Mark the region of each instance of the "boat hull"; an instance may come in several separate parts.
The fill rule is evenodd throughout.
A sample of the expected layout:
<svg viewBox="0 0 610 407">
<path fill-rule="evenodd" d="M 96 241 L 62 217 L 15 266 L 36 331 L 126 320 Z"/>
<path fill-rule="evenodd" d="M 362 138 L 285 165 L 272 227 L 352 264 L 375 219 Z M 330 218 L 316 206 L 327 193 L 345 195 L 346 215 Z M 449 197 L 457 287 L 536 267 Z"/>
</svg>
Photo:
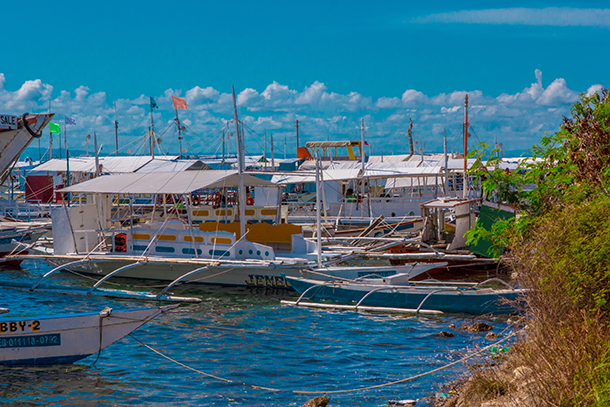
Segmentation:
<svg viewBox="0 0 610 407">
<path fill-rule="evenodd" d="M 357 303 L 368 293 L 378 288 L 384 291 L 371 292 L 360 305 L 384 307 L 416 309 L 421 308 L 453 313 L 483 314 L 490 313 L 499 314 L 514 313 L 517 309 L 507 301 L 517 301 L 523 290 L 462 289 L 442 291 L 442 286 L 427 287 L 408 286 L 390 286 L 341 282 L 324 284 L 320 281 L 294 278 L 288 278 L 289 282 L 294 289 L 301 294 L 310 289 L 304 298 L 341 303 Z M 317 285 L 316 288 L 310 288 Z"/>
<path fill-rule="evenodd" d="M 306 266 L 302 264 L 288 265 L 246 264 L 238 263 L 230 264 L 213 265 L 182 280 L 183 283 L 231 286 L 261 287 L 282 288 L 287 289 L 291 288 L 284 275 L 297 276 Z M 205 266 L 205 264 L 187 264 L 168 261 L 166 262 L 154 262 L 144 263 L 117 273 L 116 277 L 130 278 L 171 282 L 190 272 Z M 73 265 L 66 269 L 82 274 L 97 276 L 105 276 L 120 268 L 136 263 L 134 260 L 106 260 L 93 258 L 90 262 Z M 56 265 L 65 264 L 73 260 L 63 260 L 59 261 L 55 259 L 51 262 Z"/>
<path fill-rule="evenodd" d="M 0 364 L 7 365 L 31 365 L 72 363 L 96 353 L 104 349 L 119 340 L 164 311 L 175 306 L 168 306 L 113 312 L 88 313 L 69 316 L 48 317 L 6 318 L 0 318 Z"/>
</svg>

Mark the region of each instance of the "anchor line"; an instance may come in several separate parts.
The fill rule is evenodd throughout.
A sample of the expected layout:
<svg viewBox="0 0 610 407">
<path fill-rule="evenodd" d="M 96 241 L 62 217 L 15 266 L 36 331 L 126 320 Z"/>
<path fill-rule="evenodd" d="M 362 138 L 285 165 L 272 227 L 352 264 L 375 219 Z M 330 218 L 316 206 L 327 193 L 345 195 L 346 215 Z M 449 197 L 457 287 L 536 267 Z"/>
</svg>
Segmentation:
<svg viewBox="0 0 610 407">
<path fill-rule="evenodd" d="M 460 359 L 429 371 L 397 380 L 376 385 L 351 389 L 322 391 L 280 389 L 270 388 L 262 386 L 245 383 L 240 383 L 244 386 L 256 389 L 260 389 L 275 392 L 280 392 L 285 391 L 297 394 L 333 394 L 350 393 L 386 387 L 414 380 L 421 377 L 435 373 L 448 368 L 457 364 L 462 363 L 473 357 L 481 354 L 487 350 L 504 342 L 522 332 L 524 328 L 484 347 L 477 351 L 461 358 Z M 211 378 L 228 383 L 234 383 L 234 381 L 207 373 L 189 366 L 174 359 L 136 338 L 131 333 L 129 336 L 145 347 L 164 358 L 187 369 Z"/>
</svg>

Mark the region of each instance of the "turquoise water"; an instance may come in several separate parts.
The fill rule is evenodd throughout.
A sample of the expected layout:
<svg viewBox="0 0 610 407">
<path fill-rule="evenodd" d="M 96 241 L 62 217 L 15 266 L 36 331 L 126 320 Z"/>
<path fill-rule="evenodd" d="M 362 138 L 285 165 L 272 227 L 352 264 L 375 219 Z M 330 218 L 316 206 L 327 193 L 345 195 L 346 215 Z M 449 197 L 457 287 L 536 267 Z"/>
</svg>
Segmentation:
<svg viewBox="0 0 610 407">
<path fill-rule="evenodd" d="M 417 317 L 305 309 L 279 305 L 280 299 L 292 299 L 296 296 L 290 292 L 207 287 L 184 287 L 175 294 L 202 297 L 203 303 L 185 305 L 157 318 L 103 351 L 96 362 L 96 354 L 73 365 L 42 367 L 0 367 L 0 405 L 86 406 L 91 405 L 210 406 L 300 406 L 313 397 L 326 394 L 330 397 L 329 406 L 388 406 L 388 400 L 419 399 L 418 406 L 429 404 L 427 398 L 440 390 L 442 385 L 468 371 L 467 364 L 460 363 L 448 369 L 412 381 L 360 391 L 350 391 L 334 394 L 328 392 L 358 389 L 393 382 L 443 366 L 491 343 L 482 333 L 467 333 L 450 327 L 472 322 L 472 316 Z M 100 310 L 107 306 L 116 310 L 155 305 L 151 302 L 26 292 L 0 288 L 0 306 L 10 308 L 10 315 L 64 314 Z M 25 262 L 22 269 L 0 271 L 0 280 L 16 280 L 33 281 L 49 268 Z M 486 318 L 497 334 L 508 327 L 503 318 Z M 60 275 L 52 281 L 70 284 L 83 281 L 67 275 Z M 186 366 L 179 365 L 146 348 L 140 341 Z M 436 333 L 449 330 L 457 335 L 452 338 L 438 337 Z M 227 382 L 207 376 L 201 372 L 231 381 Z M 143 282 L 123 280 L 134 285 Z M 482 358 L 471 360 L 481 364 Z"/>
</svg>

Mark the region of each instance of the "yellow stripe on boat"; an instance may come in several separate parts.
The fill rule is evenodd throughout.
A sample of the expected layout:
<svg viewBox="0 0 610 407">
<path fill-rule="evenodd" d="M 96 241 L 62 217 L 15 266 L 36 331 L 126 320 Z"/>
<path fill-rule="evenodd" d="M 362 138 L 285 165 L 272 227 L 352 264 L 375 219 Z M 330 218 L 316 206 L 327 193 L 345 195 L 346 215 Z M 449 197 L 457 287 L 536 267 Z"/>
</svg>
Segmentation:
<svg viewBox="0 0 610 407">
<path fill-rule="evenodd" d="M 150 235 L 146 234 L 140 234 L 134 233 L 133 235 L 133 239 L 136 240 L 150 240 Z"/>
<path fill-rule="evenodd" d="M 214 237 L 210 239 L 211 241 L 211 243 L 222 244 L 231 244 L 233 243 L 231 239 L 227 238 L 218 238 Z"/>
<path fill-rule="evenodd" d="M 158 240 L 163 241 L 176 241 L 177 239 L 175 235 L 159 235 L 158 238 Z"/>
<path fill-rule="evenodd" d="M 203 243 L 204 242 L 204 238 L 199 236 L 195 236 L 195 242 L 199 243 Z M 184 241 L 187 242 L 192 242 L 193 240 L 191 236 L 184 236 Z"/>
</svg>

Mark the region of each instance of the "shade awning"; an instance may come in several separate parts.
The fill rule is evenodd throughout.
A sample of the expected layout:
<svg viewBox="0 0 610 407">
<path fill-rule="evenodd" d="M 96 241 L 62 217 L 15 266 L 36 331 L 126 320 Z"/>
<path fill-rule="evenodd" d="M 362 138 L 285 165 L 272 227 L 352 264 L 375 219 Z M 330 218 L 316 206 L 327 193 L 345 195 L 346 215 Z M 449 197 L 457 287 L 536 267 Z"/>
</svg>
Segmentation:
<svg viewBox="0 0 610 407">
<path fill-rule="evenodd" d="M 135 194 L 179 194 L 190 193 L 201 189 L 230 188 L 238 187 L 239 182 L 237 170 L 208 170 L 202 171 L 161 172 L 145 173 L 132 173 L 102 176 L 73 186 L 61 189 L 60 192 L 84 193 Z M 277 185 L 248 174 L 243 174 L 244 186 L 253 187 L 277 187 Z"/>
</svg>

